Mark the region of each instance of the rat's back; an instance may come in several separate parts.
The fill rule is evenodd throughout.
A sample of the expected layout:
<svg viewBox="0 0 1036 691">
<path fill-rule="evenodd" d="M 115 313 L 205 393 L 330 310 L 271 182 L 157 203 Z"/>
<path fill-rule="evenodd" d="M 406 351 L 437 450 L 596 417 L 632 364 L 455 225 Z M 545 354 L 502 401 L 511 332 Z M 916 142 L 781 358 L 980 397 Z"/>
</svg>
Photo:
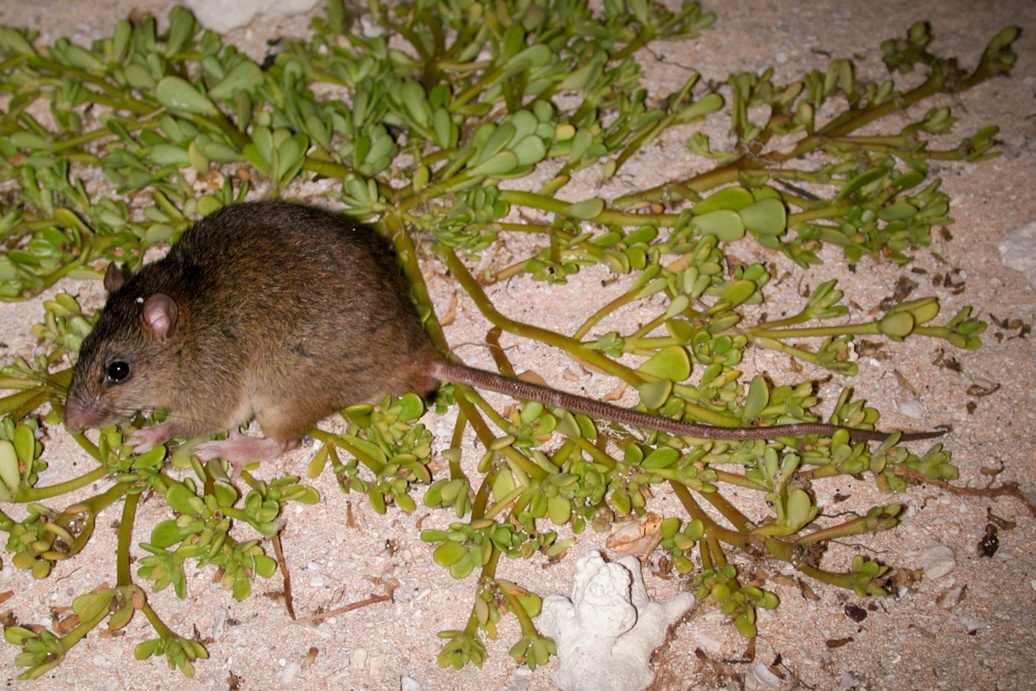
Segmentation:
<svg viewBox="0 0 1036 691">
<path fill-rule="evenodd" d="M 199 266 L 199 286 L 193 301 L 196 320 L 208 331 L 207 338 L 246 360 L 246 393 L 250 407 L 269 437 L 273 427 L 288 426 L 282 436 L 297 436 L 334 409 L 350 404 L 379 401 L 386 394 L 416 390 L 427 395 L 438 383 L 422 374 L 435 351 L 422 330 L 391 246 L 371 228 L 341 215 L 308 206 L 281 202 L 259 202 L 229 206 L 209 216 L 187 231 L 167 259 Z"/>
</svg>

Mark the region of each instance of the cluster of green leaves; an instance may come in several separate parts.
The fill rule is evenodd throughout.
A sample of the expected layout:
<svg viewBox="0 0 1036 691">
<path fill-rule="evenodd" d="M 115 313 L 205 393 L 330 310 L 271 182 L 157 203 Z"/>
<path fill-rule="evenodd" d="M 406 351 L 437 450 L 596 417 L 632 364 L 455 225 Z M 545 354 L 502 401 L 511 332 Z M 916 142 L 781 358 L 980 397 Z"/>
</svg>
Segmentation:
<svg viewBox="0 0 1036 691">
<path fill-rule="evenodd" d="M 936 297 L 899 302 L 869 321 L 853 320 L 834 281 L 818 285 L 793 316 L 749 325 L 745 309 L 767 302 L 770 269 L 729 255 L 732 242 L 753 241 L 810 268 L 824 244 L 841 247 L 850 262 L 867 256 L 905 263 L 948 219 L 948 199 L 928 170 L 931 160 L 979 161 L 991 155 L 997 128 L 981 129 L 946 151 L 932 147 L 926 135 L 949 133 L 955 120 L 949 108 L 936 106 L 891 135 L 860 135 L 860 129 L 941 93 L 957 94 L 1011 69 L 1016 28 L 998 33 L 972 71 L 927 50 L 932 36 L 924 23 L 881 46 L 890 71 L 925 70 L 912 88 L 859 79 L 846 59 L 782 85 L 768 69 L 709 85 L 694 74 L 671 95 L 649 94 L 632 54 L 655 40 L 691 39 L 716 19 L 689 1 L 675 11 L 650 0 L 606 0 L 596 13 L 585 0 L 420 0 L 388 6 L 369 0 L 364 16 L 333 0 L 308 41 L 290 42 L 261 65 L 176 8 L 161 35 L 153 18 L 118 22 L 112 35 L 86 48 L 63 39 L 42 47 L 24 31 L 0 26 L 0 89 L 9 99 L 0 121 L 0 178 L 12 183 L 0 205 L 0 300 L 32 296 L 65 276 L 94 276 L 105 258 L 138 267 L 147 247 L 174 239 L 193 219 L 259 190 L 271 196 L 289 195 L 296 180 L 332 180 L 327 196 L 358 218 L 378 223 L 395 242 L 431 337 L 449 353 L 417 264 L 414 234 L 430 238 L 435 255 L 492 325 L 490 346 L 503 331 L 543 342 L 636 388 L 643 409 L 724 427 L 814 420 L 815 383 L 776 384 L 759 375 L 746 384 L 737 368 L 750 346 L 775 350 L 843 375 L 856 374 L 851 354 L 858 336 L 940 338 L 960 348 L 977 349 L 984 326 L 966 307 L 940 326 Z M 584 529 L 650 511 L 652 497 L 671 490 L 687 513 L 662 520 L 659 543 L 677 573 L 694 573 L 699 597 L 717 601 L 744 636 L 755 636 L 755 608 L 777 606 L 773 594 L 742 583 L 725 550 L 753 545 L 811 577 L 865 594 L 882 594 L 888 568 L 860 556 L 841 574 L 819 568 L 824 541 L 894 527 L 899 505 L 872 507 L 859 517 L 831 525 L 814 499 L 811 483 L 840 474 L 871 475 L 882 490 L 903 490 L 902 467 L 938 480 L 957 476 L 940 444 L 920 456 L 896 446 L 896 436 L 872 449 L 846 435 L 733 442 L 679 439 L 655 432 L 642 437 L 532 402 L 505 416 L 471 392 L 446 387 L 438 401 L 461 409 L 445 458 L 449 475 L 432 477 L 430 433 L 418 422 L 425 404 L 414 395 L 343 411 L 349 428 L 342 434 L 320 432 L 311 475 L 330 467 L 343 491 L 364 493 L 378 512 L 424 506 L 452 511 L 455 522 L 422 533 L 435 561 L 459 578 L 478 572 L 478 593 L 465 629 L 444 632 L 443 666 L 481 663 L 502 611 L 516 615 L 523 635 L 510 654 L 534 668 L 554 650 L 532 625 L 539 598 L 496 575 L 500 557 L 559 556 Z M 285 501 L 316 502 L 316 494 L 292 478 L 263 483 L 244 475 L 250 489 L 243 497 L 215 464 L 198 465 L 186 442 L 173 450 L 168 463 L 197 477 L 177 480 L 165 470 L 165 448 L 135 456 L 116 430 L 102 430 L 99 443 L 75 436 L 99 467 L 70 482 L 38 488 L 44 430 L 60 422 L 67 360 L 93 325 L 72 296 L 62 294 L 45 303 L 45 320 L 33 330 L 49 347 L 0 371 L 0 387 L 16 391 L 0 401 L 0 500 L 30 505 L 22 522 L 0 515 L 16 565 L 42 577 L 83 548 L 101 511 L 122 499 L 116 587 L 82 601 L 76 636 L 17 628 L 7 630 L 31 676 L 40 675 L 107 615 L 113 627 L 141 608 L 160 636 L 138 648 L 138 656 L 161 654 L 187 674 L 204 650 L 170 632 L 147 605 L 128 568 L 137 496 L 148 489 L 163 497 L 174 516 L 154 528 L 138 576 L 183 597 L 185 561 L 217 566 L 236 597 L 247 597 L 254 575 L 270 576 L 274 566 L 257 541 L 233 536 L 243 524 L 270 536 Z M 561 283 L 593 263 L 628 278 L 628 291 L 598 309 L 569 334 L 508 319 L 488 299 L 483 284 L 517 277 Z M 586 167 L 607 181 L 664 131 L 708 118 L 726 119 L 734 141 L 720 149 L 701 132 L 689 135 L 687 150 L 714 163 L 707 171 L 614 199 L 559 200 L 573 173 Z M 539 249 L 511 265 L 475 278 L 463 260 L 510 231 L 540 238 Z M 639 327 L 589 336 L 598 324 L 624 306 L 661 304 L 656 317 Z M 831 422 L 872 429 L 879 412 L 839 392 Z M 753 491 L 772 509 L 770 519 L 754 522 L 723 496 L 730 484 Z M 111 488 L 58 512 L 41 504 L 104 477 Z M 475 468 L 461 462 L 461 438 L 470 426 L 486 451 Z M 90 192 L 80 176 L 84 168 L 101 170 L 115 192 Z M 535 174 L 535 191 L 510 189 L 506 181 Z M 635 369 L 618 362 L 627 353 L 643 359 Z M 500 370 L 513 371 L 500 349 L 493 349 Z"/>
<path fill-rule="evenodd" d="M 276 534 L 281 510 L 290 500 L 312 504 L 320 500 L 316 492 L 290 477 L 263 483 L 243 474 L 251 489 L 244 497 L 230 484 L 219 462 L 203 466 L 190 456 L 189 446 L 180 446 L 170 459 L 164 446 L 137 455 L 116 428 L 105 428 L 96 445 L 80 432 L 74 439 L 99 463 L 95 469 L 62 483 L 38 487 L 39 474 L 45 469 L 40 438 L 45 427 L 61 423 L 60 393 L 67 385 L 69 369 L 52 376 L 39 367 L 48 359 L 41 355 L 34 367 L 22 360 L 1 370 L 0 385 L 23 390 L 0 399 L 0 407 L 6 415 L 0 421 L 0 501 L 27 505 L 27 515 L 19 521 L 0 510 L 0 529 L 8 535 L 6 546 L 16 567 L 29 570 L 35 579 L 47 578 L 55 564 L 73 558 L 85 548 L 102 513 L 118 501 L 123 501 L 116 561 L 116 586 L 103 586 L 74 599 L 71 605 L 79 623 L 62 636 L 40 627 L 11 626 L 5 630 L 6 640 L 24 648 L 15 661 L 29 668 L 22 677 L 37 678 L 56 666 L 79 640 L 107 619 L 109 631 L 126 626 L 136 611 L 141 610 L 159 637 L 141 643 L 135 651 L 138 659 L 160 654 L 189 677 L 193 672 L 193 660 L 208 657 L 201 642 L 183 638 L 169 629 L 148 603 L 145 593 L 134 581 L 130 566 L 134 523 L 139 496 L 150 491 L 162 498 L 176 517 L 157 524 L 149 541 L 139 546 L 150 555 L 139 559 L 138 576 L 158 591 L 172 584 L 178 597 L 186 596 L 185 561 L 192 560 L 199 566 L 211 564 L 219 568 L 223 584 L 239 601 L 249 595 L 254 577 L 270 578 L 276 570 L 276 562 L 266 555 L 259 539 L 237 540 L 241 524 L 247 524 L 262 537 Z M 50 356 L 69 352 L 60 344 L 74 342 L 75 322 L 59 318 L 75 300 L 63 293 L 50 303 L 44 328 L 56 325 Z M 55 511 L 41 502 L 75 492 L 106 478 L 110 482 L 104 491 Z M 198 479 L 176 479 L 164 468 L 168 460 L 170 469 L 192 470 Z M 46 400 L 54 407 L 43 420 L 28 416 Z"/>
</svg>

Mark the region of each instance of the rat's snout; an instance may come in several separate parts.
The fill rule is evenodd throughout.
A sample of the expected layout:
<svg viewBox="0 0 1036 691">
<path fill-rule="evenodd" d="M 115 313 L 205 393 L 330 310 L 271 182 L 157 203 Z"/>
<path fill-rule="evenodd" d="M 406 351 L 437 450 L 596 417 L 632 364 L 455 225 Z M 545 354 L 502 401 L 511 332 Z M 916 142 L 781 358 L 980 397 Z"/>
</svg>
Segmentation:
<svg viewBox="0 0 1036 691">
<path fill-rule="evenodd" d="M 100 401 L 87 395 L 79 394 L 74 390 L 69 393 L 65 403 L 64 414 L 64 422 L 67 428 L 74 430 L 100 427 L 113 421 L 111 411 Z"/>
<path fill-rule="evenodd" d="M 85 409 L 79 404 L 71 398 L 66 400 L 64 412 L 64 420 L 65 426 L 71 430 L 80 430 L 89 426 L 88 422 L 90 417 Z"/>
</svg>

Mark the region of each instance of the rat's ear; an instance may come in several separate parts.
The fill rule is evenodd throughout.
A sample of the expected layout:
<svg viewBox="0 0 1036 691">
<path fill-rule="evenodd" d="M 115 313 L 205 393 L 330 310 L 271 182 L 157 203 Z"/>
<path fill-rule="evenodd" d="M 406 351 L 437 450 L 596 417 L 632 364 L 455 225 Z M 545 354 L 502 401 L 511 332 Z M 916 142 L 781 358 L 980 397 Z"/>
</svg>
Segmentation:
<svg viewBox="0 0 1036 691">
<path fill-rule="evenodd" d="M 125 282 L 125 278 L 119 268 L 114 262 L 110 262 L 107 267 L 104 275 L 103 284 L 107 292 L 111 294 L 123 286 Z"/>
<path fill-rule="evenodd" d="M 147 299 L 143 307 L 142 315 L 145 323 L 158 341 L 166 341 L 173 335 L 178 318 L 178 308 L 174 300 L 168 295 L 157 293 Z"/>
</svg>

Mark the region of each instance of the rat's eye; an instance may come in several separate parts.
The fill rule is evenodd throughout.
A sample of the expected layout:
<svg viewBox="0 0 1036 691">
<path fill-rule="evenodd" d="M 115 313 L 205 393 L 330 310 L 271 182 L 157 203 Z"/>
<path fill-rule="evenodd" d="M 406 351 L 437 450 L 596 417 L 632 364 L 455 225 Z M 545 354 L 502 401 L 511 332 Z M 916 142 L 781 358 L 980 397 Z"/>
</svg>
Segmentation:
<svg viewBox="0 0 1036 691">
<path fill-rule="evenodd" d="M 118 383 L 127 378 L 130 373 L 130 368 L 129 364 L 123 361 L 114 361 L 107 366 L 106 373 L 107 380 L 112 383 Z"/>
</svg>

